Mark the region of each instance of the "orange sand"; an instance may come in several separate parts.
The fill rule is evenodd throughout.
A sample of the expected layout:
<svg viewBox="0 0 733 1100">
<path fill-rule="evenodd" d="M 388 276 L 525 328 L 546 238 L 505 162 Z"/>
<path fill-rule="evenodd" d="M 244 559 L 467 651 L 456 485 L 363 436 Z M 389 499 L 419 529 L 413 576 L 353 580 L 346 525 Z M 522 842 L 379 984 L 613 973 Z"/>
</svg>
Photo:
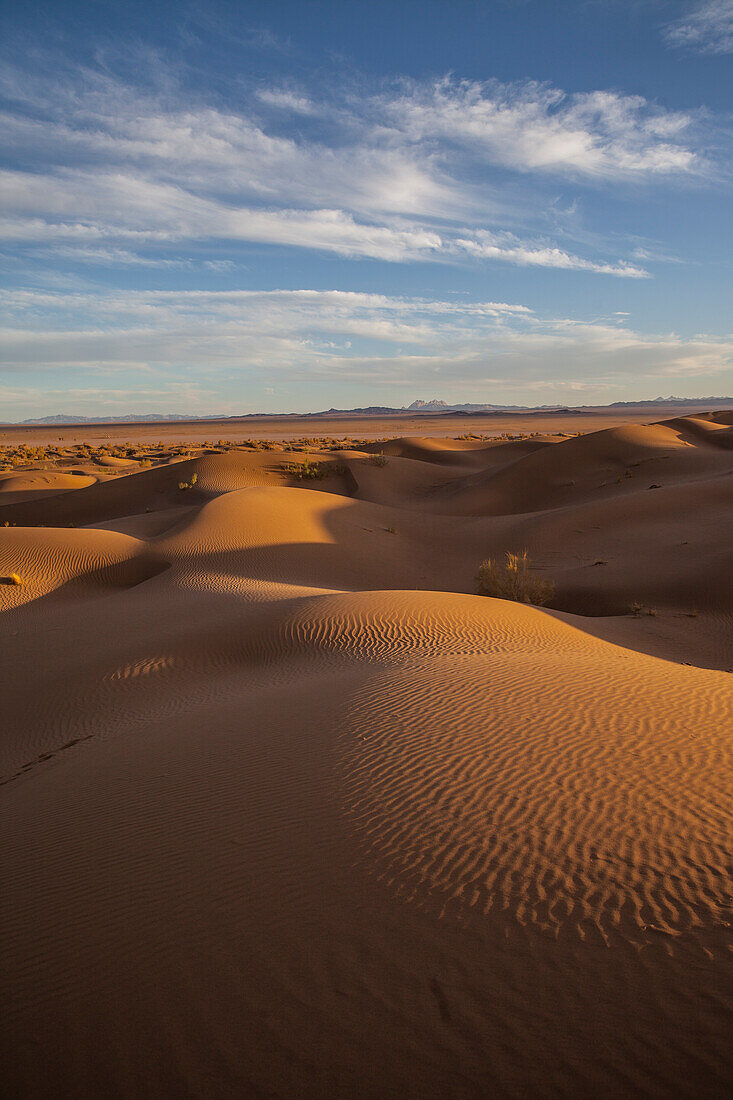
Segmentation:
<svg viewBox="0 0 733 1100">
<path fill-rule="evenodd" d="M 284 1097 L 725 1096 L 733 1073 L 731 806 L 733 727 L 733 432 L 730 413 L 651 424 L 622 424 L 575 438 L 554 435 L 499 444 L 406 437 L 356 451 L 310 451 L 328 470 L 320 480 L 297 481 L 281 465 L 304 456 L 244 449 L 108 470 L 91 460 L 74 476 L 57 462 L 0 476 L 0 577 L 18 574 L 21 584 L 0 583 L 2 836 L 3 1076 L 8 1095 Z M 524 548 L 557 590 L 547 610 L 475 596 L 474 575 L 484 557 Z"/>
</svg>

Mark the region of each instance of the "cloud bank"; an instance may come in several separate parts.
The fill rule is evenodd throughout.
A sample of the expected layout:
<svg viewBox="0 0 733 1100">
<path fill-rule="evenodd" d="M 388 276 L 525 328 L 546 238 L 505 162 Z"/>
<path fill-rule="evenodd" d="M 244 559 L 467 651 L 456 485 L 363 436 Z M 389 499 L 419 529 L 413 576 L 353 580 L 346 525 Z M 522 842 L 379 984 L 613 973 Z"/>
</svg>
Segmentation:
<svg viewBox="0 0 733 1100">
<path fill-rule="evenodd" d="M 732 368 L 733 336 L 684 339 L 673 333 L 648 335 L 634 331 L 618 316 L 589 321 L 539 316 L 525 305 L 490 301 L 460 301 L 306 289 L 266 291 L 117 291 L 109 293 L 6 291 L 0 297 L 5 323 L 0 335 L 8 378 L 18 379 L 33 372 L 36 389 L 13 382 L 5 394 L 5 409 L 34 410 L 45 404 L 55 376 L 75 377 L 76 393 L 84 391 L 83 377 L 93 377 L 100 388 L 93 409 L 129 406 L 129 393 L 121 383 L 136 374 L 135 394 L 163 411 L 186 411 L 206 398 L 211 409 L 231 412 L 283 407 L 288 395 L 307 376 L 313 408 L 328 407 L 334 387 L 361 395 L 378 393 L 398 404 L 426 387 L 456 399 L 504 401 L 525 393 L 529 402 L 608 399 L 628 391 L 629 384 L 657 391 L 667 379 L 697 388 Z M 145 380 L 157 379 L 157 390 Z"/>
</svg>

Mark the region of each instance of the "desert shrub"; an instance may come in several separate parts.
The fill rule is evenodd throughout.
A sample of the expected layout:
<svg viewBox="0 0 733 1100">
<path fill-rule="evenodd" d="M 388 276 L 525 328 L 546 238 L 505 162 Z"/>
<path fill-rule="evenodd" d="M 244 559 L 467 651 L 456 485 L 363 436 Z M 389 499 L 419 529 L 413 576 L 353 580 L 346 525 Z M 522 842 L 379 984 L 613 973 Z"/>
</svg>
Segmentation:
<svg viewBox="0 0 733 1100">
<path fill-rule="evenodd" d="M 370 459 L 370 463 L 374 466 L 378 467 L 382 467 L 386 466 L 387 462 L 387 458 L 382 451 L 381 452 L 371 455 Z"/>
<path fill-rule="evenodd" d="M 298 480 L 308 480 L 321 479 L 326 476 L 327 470 L 321 463 L 311 463 L 309 456 L 307 454 L 303 463 L 297 462 L 292 462 L 281 464 L 282 471 Z"/>
<path fill-rule="evenodd" d="M 489 558 L 481 564 L 476 578 L 480 595 L 496 597 L 539 606 L 545 605 L 554 593 L 554 583 L 539 576 L 531 570 L 527 550 L 520 553 L 507 552 L 503 564 Z"/>
<path fill-rule="evenodd" d="M 190 482 L 179 482 L 178 486 L 180 490 L 187 490 L 193 488 L 197 482 L 198 478 L 197 473 L 194 472 L 191 477 Z"/>
</svg>

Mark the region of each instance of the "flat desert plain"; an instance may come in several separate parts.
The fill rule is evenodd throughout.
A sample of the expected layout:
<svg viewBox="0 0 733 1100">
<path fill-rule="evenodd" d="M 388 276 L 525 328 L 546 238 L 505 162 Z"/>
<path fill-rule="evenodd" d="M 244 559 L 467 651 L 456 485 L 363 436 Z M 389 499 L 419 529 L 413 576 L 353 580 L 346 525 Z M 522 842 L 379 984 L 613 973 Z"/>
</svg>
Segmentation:
<svg viewBox="0 0 733 1100">
<path fill-rule="evenodd" d="M 487 434 L 478 420 L 416 422 L 418 430 L 381 432 L 373 421 L 345 424 L 318 439 L 310 421 L 247 442 L 252 425 L 226 426 L 137 425 L 3 430 L 0 468 L 1 741 L 3 1022 L 0 1054 L 5 1095 L 16 1097 L 252 1097 L 729 1096 L 733 1029 L 731 818 L 733 718 L 733 414 L 702 412 L 652 423 L 633 417 L 504 421 Z M 538 578 L 555 586 L 544 608 L 476 594 L 480 563 L 526 550 Z"/>
</svg>

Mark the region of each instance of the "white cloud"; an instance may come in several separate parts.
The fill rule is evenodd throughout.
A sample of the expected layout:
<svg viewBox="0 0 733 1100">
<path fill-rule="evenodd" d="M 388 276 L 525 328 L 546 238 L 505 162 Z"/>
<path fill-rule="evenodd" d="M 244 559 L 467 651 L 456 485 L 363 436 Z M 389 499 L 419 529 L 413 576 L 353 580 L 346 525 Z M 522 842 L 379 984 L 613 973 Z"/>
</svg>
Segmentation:
<svg viewBox="0 0 733 1100">
<path fill-rule="evenodd" d="M 124 267 L 137 266 L 167 269 L 173 269 L 193 266 L 191 260 L 147 256 L 117 247 L 91 247 L 58 245 L 52 248 L 43 248 L 34 253 L 35 257 L 54 260 L 68 259 L 76 263 L 84 263 L 102 265 L 113 267 L 120 265 Z"/>
<path fill-rule="evenodd" d="M 390 262 L 437 260 L 449 262 L 460 256 L 496 260 L 520 265 L 584 271 L 630 278 L 647 277 L 648 271 L 628 262 L 592 261 L 545 243 L 538 245 L 508 234 L 443 226 L 440 231 L 420 221 L 396 218 L 380 223 L 357 221 L 351 214 L 338 209 L 302 210 L 236 206 L 190 194 L 175 186 L 121 174 L 70 172 L 52 178 L 14 172 L 0 172 L 0 199 L 9 216 L 0 220 L 0 240 L 35 242 L 64 241 L 59 254 L 69 256 L 69 246 L 74 241 L 81 257 L 90 258 L 90 246 L 96 243 L 102 263 L 110 257 L 109 240 L 160 243 L 214 240 L 258 242 L 330 252 L 347 257 L 367 257 Z M 120 263 L 145 262 L 122 248 Z M 82 205 L 86 221 L 60 220 L 81 212 Z M 164 266 L 172 262 L 164 259 L 149 261 Z M 43 210 L 43 217 L 31 215 Z"/>
<path fill-rule="evenodd" d="M 305 115 L 315 114 L 317 109 L 313 101 L 306 96 L 300 95 L 286 89 L 259 89 L 256 94 L 259 100 L 272 107 Z"/>
<path fill-rule="evenodd" d="M 588 271 L 620 277 L 637 278 L 647 278 L 650 274 L 644 269 L 624 261 L 613 264 L 594 262 L 566 252 L 556 247 L 533 247 L 518 241 L 513 242 L 505 235 L 501 238 L 486 231 L 478 231 L 472 239 L 456 238 L 455 247 L 476 256 L 498 260 L 525 266 L 533 266 L 560 269 Z"/>
<path fill-rule="evenodd" d="M 136 173 L 197 191 L 287 205 L 340 206 L 361 214 L 387 213 L 443 215 L 461 208 L 468 201 L 448 174 L 442 175 L 436 159 L 401 143 L 376 141 L 374 133 L 352 133 L 338 144 L 267 134 L 251 112 L 243 114 L 198 106 L 186 109 L 152 100 L 124 86 L 104 84 L 101 91 L 80 103 L 77 96 L 64 89 L 40 93 L 35 118 L 7 113 L 1 120 L 7 145 L 19 152 L 43 150 L 43 160 L 48 164 L 88 162 L 91 168 L 130 174 L 133 165 Z"/>
<path fill-rule="evenodd" d="M 281 245 L 394 262 L 472 259 L 636 278 L 648 274 L 636 264 L 606 255 L 583 256 L 527 226 L 555 224 L 550 207 L 494 174 L 496 168 L 532 175 L 569 175 L 595 184 L 666 177 L 686 179 L 706 170 L 706 161 L 695 148 L 692 115 L 666 111 L 642 99 L 603 91 L 571 96 L 543 85 L 510 86 L 448 80 L 410 84 L 380 95 L 355 95 L 345 87 L 339 97 L 318 103 L 294 89 L 259 88 L 238 112 L 143 92 L 103 74 L 87 71 L 66 82 L 49 78 L 7 79 L 18 106 L 4 116 L 4 133 L 20 168 L 0 175 L 5 240 L 76 245 L 91 262 L 90 249 L 126 249 L 188 241 L 223 240 Z M 257 103 L 282 113 L 318 116 L 322 126 L 285 135 L 267 131 L 257 114 Z"/>
<path fill-rule="evenodd" d="M 426 226 L 401 219 L 381 224 L 357 221 L 350 213 L 336 209 L 314 210 L 273 209 L 228 205 L 196 196 L 172 187 L 129 177 L 76 176 L 71 180 L 38 177 L 19 180 L 18 203 L 6 189 L 6 210 L 20 205 L 19 216 L 0 219 L 1 240 L 49 243 L 54 240 L 81 243 L 80 258 L 85 256 L 91 243 L 113 240 L 167 244 L 185 241 L 207 241 L 255 242 L 324 251 L 347 257 L 367 257 L 391 262 L 433 258 L 444 249 L 441 236 Z M 22 208 L 42 209 L 44 217 L 26 217 Z M 85 221 L 52 220 L 74 214 L 87 217 Z M 101 249 L 103 258 L 110 252 L 106 245 Z M 79 194 L 86 196 L 83 204 L 78 202 Z M 61 255 L 69 256 L 67 247 Z"/>
<path fill-rule="evenodd" d="M 443 245 L 440 235 L 418 225 L 405 224 L 381 225 L 357 223 L 351 215 L 341 210 L 321 210 L 311 211 L 281 210 L 277 211 L 241 208 L 225 215 L 218 233 L 212 223 L 211 236 L 220 235 L 228 238 L 302 247 L 333 252 L 345 256 L 364 256 L 390 261 L 430 258 L 430 253 L 440 251 Z"/>
<path fill-rule="evenodd" d="M 213 393 L 230 394 L 239 381 L 243 391 L 267 383 L 299 385 L 304 391 L 322 384 L 326 391 L 360 384 L 375 387 L 440 385 L 448 392 L 460 392 L 475 400 L 492 400 L 497 388 L 505 395 L 527 390 L 610 388 L 628 392 L 629 383 L 653 393 L 664 379 L 688 378 L 695 389 L 703 378 L 729 387 L 733 355 L 733 336 L 684 338 L 674 333 L 646 335 L 625 327 L 620 318 L 612 323 L 539 317 L 525 306 L 510 303 L 434 300 L 337 291 L 121 291 L 102 294 L 7 291 L 0 298 L 7 319 L 1 337 L 7 371 L 14 376 L 35 373 L 93 372 L 103 389 L 135 371 L 142 379 L 194 381 Z"/>
<path fill-rule="evenodd" d="M 602 91 L 569 95 L 558 89 L 540 84 L 507 85 L 443 79 L 431 85 L 411 84 L 403 95 L 380 100 L 380 108 L 400 131 L 414 141 L 439 140 L 454 144 L 465 144 L 491 163 L 524 172 L 567 174 L 599 181 L 652 178 L 664 175 L 691 175 L 705 170 L 705 159 L 685 143 L 685 133 L 692 129 L 693 118 L 689 113 L 668 111 L 640 97 Z"/>
<path fill-rule="evenodd" d="M 686 47 L 705 53 L 720 54 L 733 53 L 733 0 L 705 0 L 696 6 L 692 12 L 664 28 L 664 37 L 671 46 Z"/>
</svg>

